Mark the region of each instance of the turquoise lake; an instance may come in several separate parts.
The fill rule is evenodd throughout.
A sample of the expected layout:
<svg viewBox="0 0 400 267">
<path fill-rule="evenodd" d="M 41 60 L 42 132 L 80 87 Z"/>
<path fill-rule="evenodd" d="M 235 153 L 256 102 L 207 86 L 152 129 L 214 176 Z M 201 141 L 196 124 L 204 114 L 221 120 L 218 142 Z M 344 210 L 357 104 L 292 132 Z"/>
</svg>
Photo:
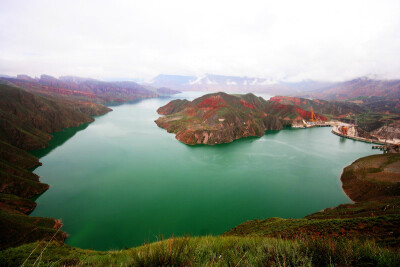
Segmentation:
<svg viewBox="0 0 400 267">
<path fill-rule="evenodd" d="M 155 98 L 111 107 L 114 111 L 96 118 L 95 122 L 56 133 L 48 148 L 32 152 L 44 163 L 34 171 L 41 177 L 41 181 L 50 185 L 50 189 L 37 199 L 38 206 L 31 215 L 62 219 L 64 225 L 62 229 L 69 234 L 68 244 L 82 248 L 90 248 L 99 250 L 118 249 L 135 246 L 171 236 L 220 234 L 247 220 L 272 217 L 299 218 L 328 207 L 351 202 L 341 188 L 340 176 L 344 167 L 361 157 L 377 153 L 371 149 L 371 145 L 338 137 L 331 133 L 331 128 L 289 129 L 278 131 L 267 131 L 262 138 L 245 138 L 232 143 L 213 146 L 188 146 L 176 140 L 173 135 L 160 128 L 153 121 L 160 116 L 156 113 L 157 108 L 168 103 L 173 98 Z M 198 95 L 191 93 L 186 98 L 191 99 Z"/>
</svg>

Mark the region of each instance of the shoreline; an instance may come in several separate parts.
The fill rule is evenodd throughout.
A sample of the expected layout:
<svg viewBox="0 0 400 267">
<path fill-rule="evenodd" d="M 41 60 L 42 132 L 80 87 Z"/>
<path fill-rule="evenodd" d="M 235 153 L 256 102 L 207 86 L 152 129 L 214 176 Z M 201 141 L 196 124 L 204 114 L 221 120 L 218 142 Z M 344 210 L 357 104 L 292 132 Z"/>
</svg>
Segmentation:
<svg viewBox="0 0 400 267">
<path fill-rule="evenodd" d="M 367 201 L 372 201 L 395 197 L 400 195 L 400 164 L 395 163 L 400 160 L 400 154 L 396 153 L 386 153 L 384 154 L 376 154 L 360 158 L 344 168 L 340 178 L 342 183 L 343 190 L 350 199 L 355 203 L 359 203 Z"/>
<path fill-rule="evenodd" d="M 369 139 L 361 137 L 345 135 L 341 133 L 334 127 L 332 127 L 334 128 L 330 131 L 334 134 L 341 137 L 357 141 L 359 141 L 372 144 L 377 144 L 382 145 L 389 144 L 392 142 L 388 141 L 386 143 L 378 140 Z"/>
</svg>

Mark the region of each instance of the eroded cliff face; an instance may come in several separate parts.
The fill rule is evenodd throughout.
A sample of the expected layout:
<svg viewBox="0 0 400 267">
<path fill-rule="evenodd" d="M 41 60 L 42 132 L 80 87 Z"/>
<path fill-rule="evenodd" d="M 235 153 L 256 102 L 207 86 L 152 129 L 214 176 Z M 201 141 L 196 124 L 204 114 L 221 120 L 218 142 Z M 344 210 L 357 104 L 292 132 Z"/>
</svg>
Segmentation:
<svg viewBox="0 0 400 267">
<path fill-rule="evenodd" d="M 162 117 L 156 120 L 156 124 L 171 133 L 176 133 L 176 139 L 188 145 L 203 144 L 212 145 L 231 142 L 244 137 L 255 136 L 259 137 L 263 136 L 266 130 L 279 130 L 283 128 L 282 123 L 275 116 L 267 116 L 263 118 L 255 120 L 256 119 L 241 120 L 238 118 L 234 121 L 222 121 L 218 124 L 214 125 L 200 124 L 190 124 L 192 125 L 184 124 L 180 125 L 176 120 L 169 120 L 169 118 Z"/>
<path fill-rule="evenodd" d="M 203 144 L 212 145 L 224 143 L 228 143 L 240 138 L 252 136 L 262 137 L 266 130 L 279 130 L 284 127 L 280 119 L 273 115 L 269 115 L 262 109 L 264 100 L 251 94 L 243 96 L 235 96 L 224 93 L 216 93 L 203 96 L 190 102 L 186 100 L 175 100 L 162 107 L 157 110 L 159 114 L 168 115 L 159 118 L 155 121 L 158 126 L 167 130 L 168 132 L 176 134 L 176 139 L 186 144 L 190 145 Z"/>
</svg>

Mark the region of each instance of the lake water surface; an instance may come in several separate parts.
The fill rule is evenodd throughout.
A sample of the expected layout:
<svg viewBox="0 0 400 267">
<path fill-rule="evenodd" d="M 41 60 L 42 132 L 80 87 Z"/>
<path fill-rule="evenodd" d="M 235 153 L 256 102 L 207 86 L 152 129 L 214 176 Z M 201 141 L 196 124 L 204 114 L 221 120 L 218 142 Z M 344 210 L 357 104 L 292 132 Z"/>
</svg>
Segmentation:
<svg viewBox="0 0 400 267">
<path fill-rule="evenodd" d="M 330 128 L 296 129 L 287 129 L 279 131 L 268 131 L 262 138 L 246 138 L 232 143 L 213 146 L 188 146 L 178 141 L 163 129 L 157 127 L 154 120 L 160 116 L 155 112 L 157 108 L 169 102 L 171 98 L 156 98 L 112 107 L 113 111 L 96 119 L 93 123 L 76 128 L 70 128 L 56 134 L 49 148 L 32 152 L 41 158 L 43 165 L 34 171 L 41 176 L 41 181 L 50 185 L 50 189 L 37 199 L 38 206 L 31 215 L 61 218 L 64 224 L 62 229 L 70 235 L 66 242 L 73 246 L 102 250 L 129 247 L 157 240 L 161 236 L 203 235 L 210 234 L 218 235 L 247 220 L 273 217 L 298 218 L 325 208 L 351 202 L 341 189 L 340 175 L 344 167 L 360 157 L 376 153 L 369 144 L 341 138 L 332 134 Z"/>
</svg>

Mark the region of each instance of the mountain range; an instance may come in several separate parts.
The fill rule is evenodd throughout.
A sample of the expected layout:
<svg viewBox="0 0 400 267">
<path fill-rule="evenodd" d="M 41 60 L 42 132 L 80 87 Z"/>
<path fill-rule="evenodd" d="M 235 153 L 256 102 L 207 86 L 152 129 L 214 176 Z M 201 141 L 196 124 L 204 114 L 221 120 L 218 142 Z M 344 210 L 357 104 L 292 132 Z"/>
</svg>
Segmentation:
<svg viewBox="0 0 400 267">
<path fill-rule="evenodd" d="M 0 77 L 0 82 L 3 81 L 9 82 L 17 86 L 42 96 L 48 96 L 77 101 L 85 101 L 97 103 L 123 102 L 152 97 L 175 94 L 180 92 L 167 88 L 158 88 L 150 86 L 141 85 L 131 81 L 113 81 L 107 82 L 89 78 L 85 78 L 73 76 L 62 76 L 58 78 L 43 74 L 38 78 L 33 78 L 27 75 L 18 75 L 15 77 Z"/>
<path fill-rule="evenodd" d="M 249 77 L 227 76 L 208 74 L 201 76 L 193 76 L 167 75 L 163 74 L 157 76 L 149 82 L 144 84 L 160 87 L 165 86 L 178 90 L 214 92 L 218 91 L 237 92 L 261 92 L 272 95 L 281 95 L 323 99 L 328 100 L 349 100 L 361 97 L 365 97 L 376 96 L 398 101 L 400 98 L 400 80 L 377 80 L 364 77 L 342 82 L 333 82 L 306 80 L 299 82 L 289 82 L 276 80 L 265 78 Z"/>
</svg>

